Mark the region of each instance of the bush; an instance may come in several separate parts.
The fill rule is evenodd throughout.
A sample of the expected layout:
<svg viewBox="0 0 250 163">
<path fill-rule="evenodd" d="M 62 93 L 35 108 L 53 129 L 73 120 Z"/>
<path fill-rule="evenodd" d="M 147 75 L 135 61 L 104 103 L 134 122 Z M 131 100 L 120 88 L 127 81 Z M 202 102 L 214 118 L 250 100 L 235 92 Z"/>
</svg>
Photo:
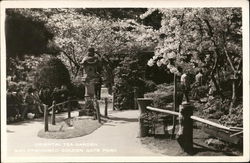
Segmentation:
<svg viewBox="0 0 250 163">
<path fill-rule="evenodd" d="M 85 95 L 85 83 L 84 85 L 83 81 L 76 80 L 72 80 L 72 95 L 80 99 L 84 99 Z"/>
<path fill-rule="evenodd" d="M 173 102 L 173 99 L 174 85 L 166 84 L 159 84 L 161 85 L 157 85 L 157 90 L 153 92 L 144 94 L 144 97 L 147 98 L 152 98 L 153 100 L 153 106 L 159 108 L 166 109 L 166 107 L 168 104 Z M 180 104 L 181 104 L 183 96 L 182 92 L 180 90 L 180 85 L 177 85 L 177 103 Z"/>
<path fill-rule="evenodd" d="M 145 90 L 145 92 L 151 92 L 156 90 L 157 88 L 157 86 L 153 81 L 149 80 L 145 80 L 144 82 L 145 86 L 144 84 Z"/>
<path fill-rule="evenodd" d="M 39 65 L 37 69 L 35 78 L 34 83 L 37 88 L 47 87 L 51 89 L 54 89 L 54 87 L 60 87 L 61 85 L 65 85 L 69 88 L 71 88 L 71 84 L 69 71 L 68 70 L 61 60 L 55 57 L 52 57 L 43 63 Z"/>
<path fill-rule="evenodd" d="M 165 109 L 168 107 L 166 106 L 173 102 L 173 92 L 171 93 L 159 93 L 153 92 L 151 93 L 144 94 L 144 97 L 147 98 L 152 98 L 153 100 L 153 106 L 158 108 Z M 184 95 L 180 92 L 178 93 L 177 94 L 177 103 L 180 104 L 181 104 L 183 96 Z"/>
<path fill-rule="evenodd" d="M 140 77 L 144 76 L 143 75 L 143 69 L 140 67 L 138 58 L 134 55 L 130 54 L 132 55 L 130 57 L 126 57 L 115 70 L 114 87 L 115 98 L 114 105 L 118 110 L 123 110 L 130 109 L 134 108 L 134 95 L 133 90 L 134 92 L 134 87 L 137 87 L 138 97 L 142 97 L 145 91 L 144 82 Z"/>
<path fill-rule="evenodd" d="M 204 106 L 200 106 L 202 107 L 198 110 L 201 110 L 201 116 L 202 114 L 205 118 L 212 119 L 216 119 L 220 123 L 227 126 L 237 126 L 242 127 L 243 125 L 243 107 L 242 103 L 238 104 L 236 107 L 230 108 L 231 99 L 227 99 L 223 100 L 217 97 L 213 99 L 208 101 Z"/>
<path fill-rule="evenodd" d="M 236 107 L 232 108 L 231 107 L 230 114 L 225 114 L 227 115 L 223 114 L 220 118 L 219 121 L 220 123 L 225 125 L 228 126 L 235 126 L 242 127 L 243 125 L 243 105 L 241 104 Z"/>
<path fill-rule="evenodd" d="M 200 99 L 206 97 L 209 91 L 209 86 L 193 86 L 192 90 L 191 88 L 191 92 L 190 95 L 191 93 L 191 98 L 196 99 Z"/>
</svg>

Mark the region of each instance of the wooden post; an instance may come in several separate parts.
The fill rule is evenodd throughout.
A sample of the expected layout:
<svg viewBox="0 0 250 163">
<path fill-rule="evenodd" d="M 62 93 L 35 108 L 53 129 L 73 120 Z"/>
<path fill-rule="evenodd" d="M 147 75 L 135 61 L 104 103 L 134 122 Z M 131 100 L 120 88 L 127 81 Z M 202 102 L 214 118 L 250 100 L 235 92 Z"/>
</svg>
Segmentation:
<svg viewBox="0 0 250 163">
<path fill-rule="evenodd" d="M 48 106 L 46 105 L 44 105 L 44 131 L 47 132 L 48 130 Z"/>
<path fill-rule="evenodd" d="M 55 125 L 55 101 L 53 101 L 52 106 L 52 125 Z"/>
<path fill-rule="evenodd" d="M 137 100 L 139 111 L 140 114 L 138 119 L 139 121 L 139 137 L 144 137 L 148 135 L 149 128 L 148 124 L 146 124 L 147 119 L 146 121 L 147 115 L 146 108 L 152 101 L 152 99 L 150 98 L 137 98 Z"/>
<path fill-rule="evenodd" d="M 138 107 L 137 103 L 137 99 L 138 95 L 137 87 L 134 87 L 133 91 L 134 95 L 134 109 L 136 109 L 138 108 L 137 105 Z"/>
<path fill-rule="evenodd" d="M 108 117 L 108 99 L 106 98 L 104 98 L 105 102 L 105 108 L 104 113 L 105 117 Z"/>
<path fill-rule="evenodd" d="M 68 118 L 71 118 L 71 102 L 70 100 L 67 104 L 68 116 Z"/>
<path fill-rule="evenodd" d="M 184 151 L 188 153 L 192 153 L 193 151 L 193 121 L 191 118 L 191 117 L 193 113 L 194 106 L 188 103 L 181 105 L 180 110 L 181 115 L 179 118 L 180 124 L 177 141 L 178 141 L 181 147 Z"/>
<path fill-rule="evenodd" d="M 173 111 L 177 111 L 177 78 L 176 80 L 177 75 L 175 73 L 174 76 L 174 85 L 173 100 Z M 175 134 L 176 120 L 176 116 L 173 115 L 173 127 L 172 134 L 171 138 L 174 139 L 175 138 Z"/>
<path fill-rule="evenodd" d="M 113 110 L 115 110 L 115 86 L 112 86 L 112 94 L 113 94 L 112 98 L 113 106 Z"/>
<path fill-rule="evenodd" d="M 137 136 L 142 137 L 146 137 L 148 134 L 149 128 L 150 127 L 146 126 L 145 121 L 145 114 L 141 114 L 143 115 L 140 115 L 138 121 L 139 119 L 139 135 Z"/>
<path fill-rule="evenodd" d="M 94 107 L 96 111 L 96 116 L 98 120 L 99 123 L 101 123 L 100 110 L 98 102 L 96 98 L 94 100 Z"/>
</svg>

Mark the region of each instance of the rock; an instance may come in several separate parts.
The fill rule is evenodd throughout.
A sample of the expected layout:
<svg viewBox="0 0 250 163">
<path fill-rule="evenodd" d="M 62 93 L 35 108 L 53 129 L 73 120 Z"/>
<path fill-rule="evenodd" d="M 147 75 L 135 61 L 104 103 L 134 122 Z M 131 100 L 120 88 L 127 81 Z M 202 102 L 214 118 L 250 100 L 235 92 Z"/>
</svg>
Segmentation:
<svg viewBox="0 0 250 163">
<path fill-rule="evenodd" d="M 33 119 L 35 116 L 36 115 L 32 113 L 28 113 L 27 116 L 28 119 Z"/>
<path fill-rule="evenodd" d="M 222 141 L 218 139 L 215 139 L 211 138 L 209 139 L 208 139 L 204 142 L 209 146 L 210 146 L 214 147 L 218 149 L 221 149 L 225 147 L 225 143 Z"/>
</svg>

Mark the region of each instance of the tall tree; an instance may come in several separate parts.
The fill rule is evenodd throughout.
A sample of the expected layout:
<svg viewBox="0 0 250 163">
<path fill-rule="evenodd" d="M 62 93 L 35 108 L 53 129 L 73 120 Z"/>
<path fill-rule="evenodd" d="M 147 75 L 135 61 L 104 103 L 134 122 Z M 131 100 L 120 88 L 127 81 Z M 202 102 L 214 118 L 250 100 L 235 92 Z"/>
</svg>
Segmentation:
<svg viewBox="0 0 250 163">
<path fill-rule="evenodd" d="M 241 73 L 242 67 L 242 14 L 240 8 L 184 8 L 180 9 L 156 9 L 164 15 L 161 23 L 162 27 L 160 29 L 161 34 L 160 36 L 161 40 L 156 48 L 155 55 L 147 64 L 152 65 L 155 63 L 159 66 L 166 64 L 173 72 L 177 72 L 175 67 L 171 63 L 171 58 L 176 59 L 176 64 L 182 66 L 185 62 L 195 67 L 206 68 L 210 73 L 210 77 L 214 83 L 218 91 L 220 92 L 220 87 L 218 83 L 218 77 L 221 71 L 231 74 L 232 86 L 232 104 L 236 99 L 236 82 L 239 83 L 241 79 L 242 71 Z M 144 15 L 144 18 L 155 10 L 151 10 Z"/>
</svg>

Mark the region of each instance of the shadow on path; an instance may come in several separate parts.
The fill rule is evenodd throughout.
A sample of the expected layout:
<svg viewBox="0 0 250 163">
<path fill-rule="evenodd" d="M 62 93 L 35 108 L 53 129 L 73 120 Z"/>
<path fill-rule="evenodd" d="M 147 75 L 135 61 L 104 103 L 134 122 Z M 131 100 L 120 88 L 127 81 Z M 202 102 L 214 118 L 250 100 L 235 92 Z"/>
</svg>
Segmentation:
<svg viewBox="0 0 250 163">
<path fill-rule="evenodd" d="M 138 119 L 136 118 L 128 118 L 120 117 L 116 117 L 110 116 L 109 119 L 115 121 L 123 121 L 124 123 L 129 122 L 138 122 Z"/>
<path fill-rule="evenodd" d="M 198 153 L 205 152 L 209 152 L 222 153 L 227 156 L 238 156 L 232 153 L 228 152 L 227 152 L 220 150 L 216 150 L 205 146 L 200 144 L 194 143 L 193 144 L 198 147 L 194 147 L 194 149 L 192 153 L 189 154 L 192 155 L 197 155 Z"/>
</svg>

